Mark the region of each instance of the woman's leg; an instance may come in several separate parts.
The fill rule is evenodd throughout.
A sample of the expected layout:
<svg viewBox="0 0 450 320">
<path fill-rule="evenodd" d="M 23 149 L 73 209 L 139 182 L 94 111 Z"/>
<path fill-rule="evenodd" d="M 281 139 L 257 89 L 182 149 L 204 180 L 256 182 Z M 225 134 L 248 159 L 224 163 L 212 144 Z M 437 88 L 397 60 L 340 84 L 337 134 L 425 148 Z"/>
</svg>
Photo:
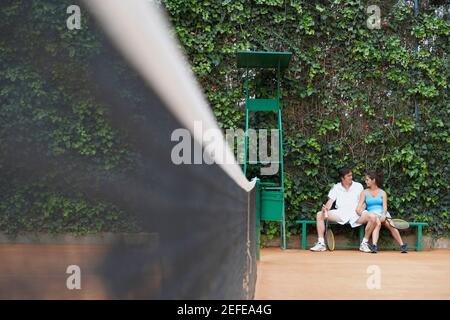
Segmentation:
<svg viewBox="0 0 450 320">
<path fill-rule="evenodd" d="M 379 235 L 381 227 L 381 221 L 377 217 L 375 227 L 373 230 L 372 235 L 372 243 L 375 245 L 377 245 L 377 242 L 379 238 Z"/>
<path fill-rule="evenodd" d="M 364 238 L 367 240 L 369 240 L 375 226 L 376 220 L 377 220 L 376 215 L 372 213 L 368 213 L 367 211 L 364 211 L 356 222 L 357 223 L 364 224 L 366 225 L 365 230 Z"/>
<path fill-rule="evenodd" d="M 401 245 L 403 245 L 404 244 L 402 240 L 401 236 L 399 232 L 396 228 L 392 227 L 390 223 L 386 220 L 384 223 L 384 224 L 386 227 L 391 233 L 394 239 Z"/>
</svg>

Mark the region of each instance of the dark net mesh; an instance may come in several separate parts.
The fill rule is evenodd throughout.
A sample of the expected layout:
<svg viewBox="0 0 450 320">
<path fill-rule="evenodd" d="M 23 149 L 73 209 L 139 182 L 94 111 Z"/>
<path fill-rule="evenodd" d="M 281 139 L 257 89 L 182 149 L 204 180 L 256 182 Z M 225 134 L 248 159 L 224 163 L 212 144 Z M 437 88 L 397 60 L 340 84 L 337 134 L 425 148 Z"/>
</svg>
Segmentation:
<svg viewBox="0 0 450 320">
<path fill-rule="evenodd" d="M 171 133 L 182 126 L 170 113 L 157 93 L 143 81 L 111 45 L 82 3 L 71 1 L 2 1 L 0 17 L 2 46 L 8 49 L 1 52 L 1 80 L 2 85 L 0 119 L 1 162 L 0 229 L 2 242 L 0 246 L 0 298 L 125 298 L 150 299 L 253 299 L 256 278 L 254 192 L 246 193 L 217 164 L 175 165 L 170 158 L 175 142 L 171 141 Z M 66 29 L 67 8 L 72 3 L 82 8 L 83 28 L 74 32 Z M 68 290 L 66 267 L 77 264 L 81 270 L 81 290 Z M 192 151 L 195 143 L 191 137 Z"/>
</svg>

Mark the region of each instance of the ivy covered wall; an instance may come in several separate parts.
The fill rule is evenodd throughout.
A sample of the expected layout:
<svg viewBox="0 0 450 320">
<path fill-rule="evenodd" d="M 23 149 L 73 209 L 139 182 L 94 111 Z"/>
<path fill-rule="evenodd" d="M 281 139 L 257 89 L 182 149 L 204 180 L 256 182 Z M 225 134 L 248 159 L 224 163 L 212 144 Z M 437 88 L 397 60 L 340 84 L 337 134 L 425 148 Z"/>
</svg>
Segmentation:
<svg viewBox="0 0 450 320">
<path fill-rule="evenodd" d="M 413 1 L 371 1 L 343 0 L 321 1 L 283 0 L 245 0 L 225 1 L 167 0 L 163 2 L 179 40 L 189 59 L 219 122 L 223 128 L 243 128 L 245 114 L 242 105 L 244 90 L 243 71 L 236 68 L 236 50 L 289 51 L 294 55 L 282 85 L 282 96 L 287 105 L 283 111 L 283 120 L 287 193 L 286 204 L 289 232 L 294 234 L 299 232 L 292 222 L 297 219 L 311 219 L 320 208 L 331 185 L 337 181 L 337 169 L 345 164 L 353 167 L 355 180 L 362 182 L 364 173 L 371 169 L 382 169 L 385 175 L 385 188 L 389 197 L 389 211 L 406 219 L 429 222 L 433 234 L 448 234 L 450 227 L 449 198 L 449 55 L 450 18 L 449 7 L 438 1 L 420 1 L 419 15 L 415 17 Z M 366 22 L 370 15 L 366 12 L 369 5 L 379 5 L 381 17 L 381 29 L 369 29 Z M 276 224 L 266 226 L 266 233 L 270 236 L 279 231 Z M 265 127 L 264 119 L 260 119 L 259 127 Z"/>
<path fill-rule="evenodd" d="M 56 233 L 71 232 L 82 234 L 109 231 L 114 232 L 136 230 L 131 213 L 125 212 L 110 202 L 101 200 L 96 195 L 92 177 L 106 177 L 124 172 L 129 164 L 130 147 L 125 143 L 124 134 L 112 128 L 108 107 L 96 99 L 97 84 L 91 80 L 101 57 L 110 51 L 102 45 L 101 36 L 83 6 L 75 1 L 33 1 L 7 0 L 1 2 L 0 19 L 0 230 L 9 234 L 33 231 Z M 79 4 L 82 9 L 82 30 L 68 30 L 66 25 L 67 7 L 72 4 Z M 125 66 L 112 61 L 111 68 L 115 68 L 118 77 L 124 77 Z M 87 185 L 94 191 L 86 192 Z"/>
</svg>

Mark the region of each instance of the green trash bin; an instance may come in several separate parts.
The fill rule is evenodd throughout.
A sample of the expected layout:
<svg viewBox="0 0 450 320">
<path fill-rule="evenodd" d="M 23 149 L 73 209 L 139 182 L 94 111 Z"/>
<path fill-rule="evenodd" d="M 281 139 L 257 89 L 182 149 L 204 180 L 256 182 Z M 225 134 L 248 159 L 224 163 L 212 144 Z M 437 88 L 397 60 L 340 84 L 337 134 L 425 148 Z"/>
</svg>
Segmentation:
<svg viewBox="0 0 450 320">
<path fill-rule="evenodd" d="M 283 221 L 283 214 L 284 196 L 282 191 L 270 190 L 265 190 L 263 189 L 261 193 L 261 216 L 262 220 L 267 221 L 276 221 L 278 222 Z"/>
</svg>

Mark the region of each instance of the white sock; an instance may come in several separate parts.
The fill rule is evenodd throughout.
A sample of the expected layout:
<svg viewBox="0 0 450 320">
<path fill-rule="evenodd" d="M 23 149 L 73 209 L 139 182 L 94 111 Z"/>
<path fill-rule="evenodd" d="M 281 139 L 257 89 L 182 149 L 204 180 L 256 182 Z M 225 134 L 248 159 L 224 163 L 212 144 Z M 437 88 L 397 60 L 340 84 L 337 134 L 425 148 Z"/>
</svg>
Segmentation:
<svg viewBox="0 0 450 320">
<path fill-rule="evenodd" d="M 364 238 L 363 239 L 362 243 L 365 244 L 363 243 L 368 243 L 368 239 Z"/>
<path fill-rule="evenodd" d="M 324 238 L 318 238 L 318 242 L 321 244 L 324 244 Z"/>
</svg>

